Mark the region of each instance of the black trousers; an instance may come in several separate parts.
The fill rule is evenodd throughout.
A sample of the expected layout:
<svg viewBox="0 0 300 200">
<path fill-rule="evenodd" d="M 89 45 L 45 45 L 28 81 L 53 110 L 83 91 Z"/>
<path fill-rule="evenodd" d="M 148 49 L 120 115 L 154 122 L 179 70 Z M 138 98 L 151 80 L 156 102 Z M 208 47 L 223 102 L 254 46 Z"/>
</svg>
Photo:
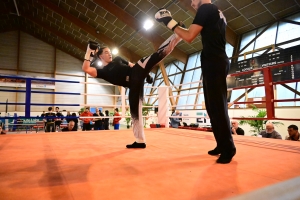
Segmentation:
<svg viewBox="0 0 300 200">
<path fill-rule="evenodd" d="M 142 114 L 142 109 L 144 82 L 146 77 L 155 65 L 156 65 L 168 55 L 171 53 L 174 48 L 182 39 L 173 34 L 162 44 L 160 46 L 157 51 L 152 54 L 141 59 L 134 65 L 131 71 L 131 74 L 129 78 L 129 99 L 130 111 L 132 119 L 133 129 L 134 134 L 137 141 L 141 141 L 145 142 Z"/>
<path fill-rule="evenodd" d="M 206 108 L 211 121 L 213 132 L 217 143 L 217 147 L 221 153 L 230 151 L 235 148 L 232 137 L 231 133 L 229 115 L 228 117 L 227 94 L 227 87 L 226 78 L 230 67 L 228 59 L 221 59 L 217 61 L 213 61 L 204 59 L 201 59 L 201 63 L 203 76 L 203 86 L 205 102 Z"/>
<path fill-rule="evenodd" d="M 82 131 L 89 130 L 91 130 L 91 126 L 90 123 L 83 123 L 83 126 Z"/>
<path fill-rule="evenodd" d="M 53 122 L 51 123 L 47 122 L 46 125 L 46 131 L 44 132 L 51 132 L 51 129 L 53 133 L 54 132 L 56 131 L 55 127 L 55 123 Z"/>
</svg>

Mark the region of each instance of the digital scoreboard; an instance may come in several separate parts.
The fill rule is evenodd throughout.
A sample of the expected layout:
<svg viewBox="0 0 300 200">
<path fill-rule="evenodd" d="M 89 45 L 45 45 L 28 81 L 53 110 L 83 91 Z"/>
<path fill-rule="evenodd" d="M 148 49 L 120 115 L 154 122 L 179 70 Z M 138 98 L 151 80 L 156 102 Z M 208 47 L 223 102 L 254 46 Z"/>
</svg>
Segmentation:
<svg viewBox="0 0 300 200">
<path fill-rule="evenodd" d="M 286 49 L 282 49 L 266 54 L 241 61 L 238 61 L 234 63 L 231 63 L 229 74 L 242 72 L 276 65 L 295 61 L 300 60 L 300 44 L 299 46 L 291 47 Z M 227 82 L 228 88 L 232 88 L 236 87 L 252 85 L 263 84 L 264 83 L 263 72 L 259 71 L 253 73 L 227 78 Z M 274 82 L 291 80 L 300 78 L 300 62 L 298 64 L 276 68 L 271 70 L 273 81 Z"/>
</svg>

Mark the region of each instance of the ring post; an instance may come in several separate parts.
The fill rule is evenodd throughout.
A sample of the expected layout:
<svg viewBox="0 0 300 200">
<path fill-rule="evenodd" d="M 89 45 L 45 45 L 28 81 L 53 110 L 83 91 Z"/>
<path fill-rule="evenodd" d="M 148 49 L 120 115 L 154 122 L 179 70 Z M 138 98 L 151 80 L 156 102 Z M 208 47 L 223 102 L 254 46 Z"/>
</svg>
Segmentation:
<svg viewBox="0 0 300 200">
<path fill-rule="evenodd" d="M 26 89 L 25 104 L 25 117 L 30 117 L 31 98 L 31 79 L 29 78 L 27 79 L 26 80 Z"/>
<path fill-rule="evenodd" d="M 169 127 L 168 120 L 168 101 L 169 87 L 167 86 L 160 86 L 158 89 L 158 124 L 164 124 L 167 129 Z"/>
<path fill-rule="evenodd" d="M 6 131 L 9 131 L 9 120 L 7 118 L 3 121 L 5 121 L 5 127 L 4 127 Z M 5 117 L 9 117 L 9 113 L 5 113 Z"/>
<path fill-rule="evenodd" d="M 272 77 L 271 70 L 268 66 L 267 68 L 263 68 L 264 80 L 265 91 L 266 99 L 267 117 L 270 120 L 274 118 L 275 118 L 274 98 L 273 82 Z"/>
</svg>

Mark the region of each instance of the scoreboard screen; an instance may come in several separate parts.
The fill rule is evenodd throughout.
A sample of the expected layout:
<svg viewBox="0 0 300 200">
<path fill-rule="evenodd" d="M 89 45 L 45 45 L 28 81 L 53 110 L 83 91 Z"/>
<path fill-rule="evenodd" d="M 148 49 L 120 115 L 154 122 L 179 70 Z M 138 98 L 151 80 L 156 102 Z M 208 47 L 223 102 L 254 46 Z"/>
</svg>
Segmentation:
<svg viewBox="0 0 300 200">
<path fill-rule="evenodd" d="M 300 60 L 300 45 L 298 46 L 292 47 L 285 49 L 281 49 L 277 51 L 266 54 L 241 61 L 238 61 L 234 63 L 231 63 L 229 74 L 247 71 L 276 65 L 294 61 Z M 264 83 L 263 74 L 262 70 L 254 73 L 231 77 L 227 78 L 227 82 L 228 88 L 252 85 L 262 84 Z M 273 82 L 291 80 L 300 78 L 300 62 L 298 64 L 271 69 L 272 74 Z"/>
</svg>

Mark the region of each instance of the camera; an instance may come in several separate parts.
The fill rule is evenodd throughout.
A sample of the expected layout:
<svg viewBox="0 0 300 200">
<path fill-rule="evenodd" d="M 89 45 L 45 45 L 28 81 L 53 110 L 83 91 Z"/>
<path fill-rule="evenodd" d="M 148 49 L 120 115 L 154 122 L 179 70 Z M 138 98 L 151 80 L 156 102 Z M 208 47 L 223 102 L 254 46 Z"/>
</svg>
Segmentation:
<svg viewBox="0 0 300 200">
<path fill-rule="evenodd" d="M 100 49 L 100 47 L 99 43 L 91 41 L 89 41 L 89 45 L 90 49 L 95 50 Z"/>
</svg>

